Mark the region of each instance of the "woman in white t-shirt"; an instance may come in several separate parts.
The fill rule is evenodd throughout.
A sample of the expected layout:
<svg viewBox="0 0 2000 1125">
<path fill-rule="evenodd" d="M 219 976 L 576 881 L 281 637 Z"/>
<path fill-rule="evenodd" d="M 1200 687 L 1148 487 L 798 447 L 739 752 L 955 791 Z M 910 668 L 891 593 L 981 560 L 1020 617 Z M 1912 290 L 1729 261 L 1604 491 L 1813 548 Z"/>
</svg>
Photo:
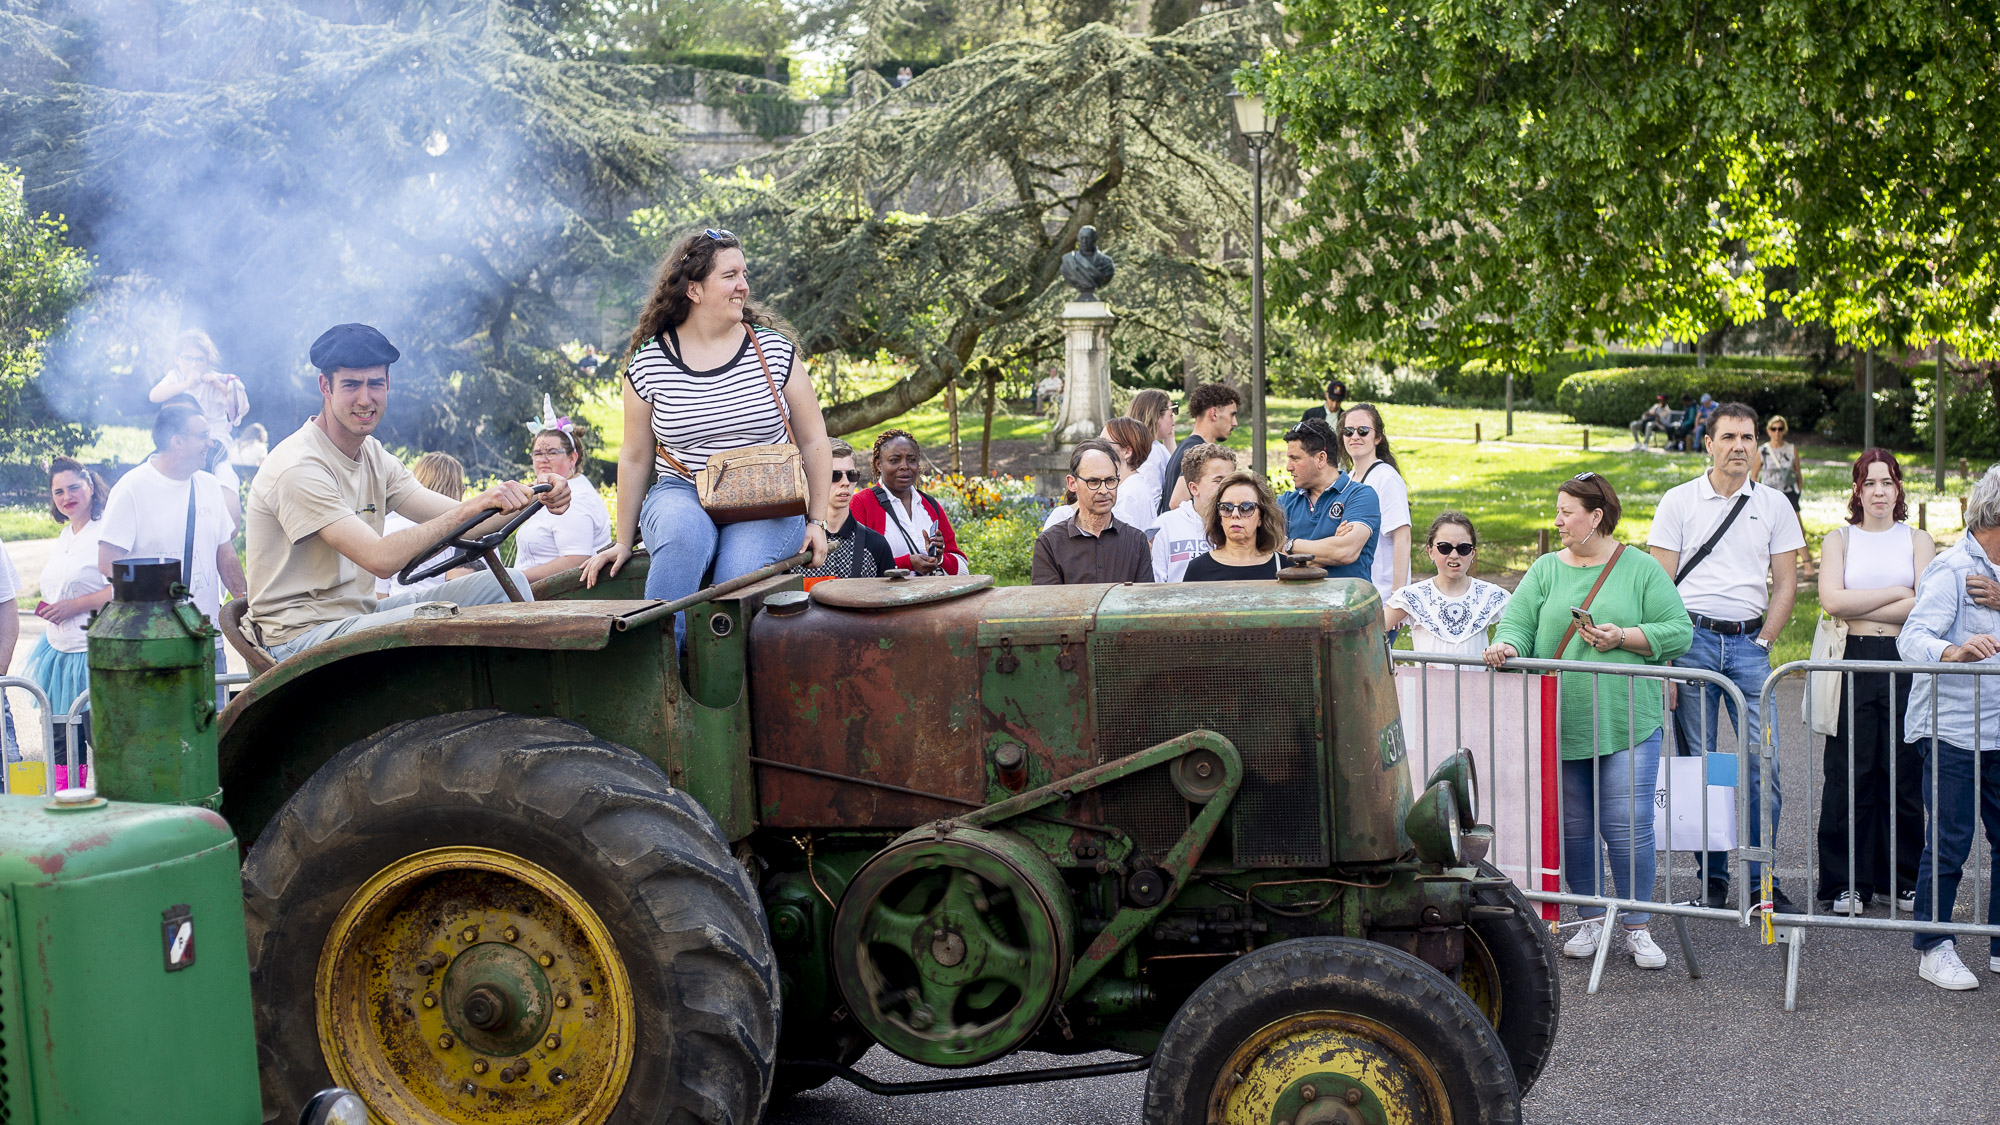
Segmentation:
<svg viewBox="0 0 2000 1125">
<path fill-rule="evenodd" d="M 105 605 L 113 595 L 107 579 L 98 568 L 100 522 L 110 490 L 103 478 L 70 458 L 56 458 L 50 466 L 49 483 L 53 514 L 66 523 L 40 576 L 40 600 L 34 612 L 48 624 L 29 658 L 25 674 L 43 689 L 56 713 L 66 713 L 89 685 L 86 629 L 91 614 Z M 66 763 L 58 762 L 52 772 L 58 789 L 68 786 Z"/>
<path fill-rule="evenodd" d="M 535 474 L 560 473 L 569 483 L 572 498 L 568 510 L 558 516 L 544 509 L 536 512 L 518 532 L 516 563 L 532 582 L 578 567 L 611 543 L 611 523 L 608 508 L 591 483 L 578 472 L 581 459 L 580 442 L 565 424 L 566 418 L 537 432 L 530 451 Z"/>
<path fill-rule="evenodd" d="M 1100 437 L 1112 444 L 1119 454 L 1118 474 L 1120 481 L 1113 512 L 1115 518 L 1143 532 L 1157 523 L 1159 501 L 1159 479 L 1142 471 L 1149 459 L 1154 433 L 1131 417 L 1120 417 L 1109 420 Z"/>
<path fill-rule="evenodd" d="M 455 458 L 440 451 L 423 454 L 411 467 L 412 476 L 425 488 L 456 501 L 463 499 L 465 490 L 463 465 Z M 393 576 L 376 580 L 376 592 L 379 600 L 414 591 L 435 588 L 454 578 L 470 574 L 470 570 L 461 568 L 405 586 Z M 415 526 L 415 522 L 392 510 L 383 516 L 383 536 Z"/>
<path fill-rule="evenodd" d="M 1170 494 L 1174 484 L 1181 480 L 1181 466 L 1169 464 L 1175 444 L 1175 406 L 1167 392 L 1156 389 L 1144 389 L 1135 394 L 1128 408 L 1127 416 L 1141 423 L 1153 438 L 1148 453 L 1138 473 L 1148 479 L 1148 486 L 1154 493 L 1154 508 L 1157 516 L 1160 496 Z"/>
<path fill-rule="evenodd" d="M 1407 485 L 1401 477 L 1378 410 L 1371 404 L 1357 404 L 1343 412 L 1339 429 L 1343 458 L 1353 479 L 1374 489 L 1380 502 L 1381 522 L 1371 578 L 1385 601 L 1397 589 L 1409 583 L 1411 519 Z"/>
<path fill-rule="evenodd" d="M 1444 511 L 1435 518 L 1426 534 L 1426 552 L 1436 570 L 1435 577 L 1400 587 L 1386 600 L 1385 623 L 1391 631 L 1409 621 L 1413 648 L 1420 652 L 1480 657 L 1488 645 L 1488 627 L 1499 619 L 1510 595 L 1502 587 L 1471 577 L 1478 538 L 1469 517 L 1456 511 Z"/>
</svg>

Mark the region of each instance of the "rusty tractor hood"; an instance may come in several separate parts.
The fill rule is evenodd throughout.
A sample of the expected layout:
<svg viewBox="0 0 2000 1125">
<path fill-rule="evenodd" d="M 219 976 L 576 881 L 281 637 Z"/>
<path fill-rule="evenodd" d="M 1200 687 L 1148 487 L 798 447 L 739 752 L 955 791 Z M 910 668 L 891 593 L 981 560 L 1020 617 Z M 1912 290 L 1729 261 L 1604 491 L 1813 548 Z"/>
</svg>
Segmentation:
<svg viewBox="0 0 2000 1125">
<path fill-rule="evenodd" d="M 1010 796 L 990 763 L 996 746 L 1018 742 L 1025 750 L 1027 785 L 1059 779 L 1198 728 L 1214 729 L 1237 744 L 1249 772 L 1231 836 L 1235 863 L 1258 866 L 1296 866 L 1392 858 L 1407 847 L 1399 825 L 1410 791 L 1376 592 L 1365 580 L 1328 580 L 1298 583 L 1111 584 L 984 589 L 929 604 L 863 611 L 815 603 L 785 615 L 761 614 L 752 625 L 749 648 L 753 746 L 770 765 L 758 766 L 758 816 L 766 826 L 786 828 L 886 828 L 915 825 L 962 807 Z M 1185 827 L 1186 803 L 1165 790 L 1164 775 L 1107 792 L 1100 815 L 1131 827 L 1143 846 L 1171 841 Z M 866 778 L 904 791 L 841 782 L 826 775 Z"/>
</svg>

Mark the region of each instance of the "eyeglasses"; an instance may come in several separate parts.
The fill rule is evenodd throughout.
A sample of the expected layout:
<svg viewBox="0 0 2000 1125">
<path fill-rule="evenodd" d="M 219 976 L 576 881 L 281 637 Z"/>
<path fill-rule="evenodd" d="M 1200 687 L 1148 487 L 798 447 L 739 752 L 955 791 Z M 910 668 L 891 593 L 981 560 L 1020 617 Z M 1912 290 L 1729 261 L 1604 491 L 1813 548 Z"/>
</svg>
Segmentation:
<svg viewBox="0 0 2000 1125">
<path fill-rule="evenodd" d="M 1774 425 L 1767 427 L 1767 432 L 1776 433 L 1782 433 L 1786 431 L 1786 427 L 1782 425 Z"/>
<path fill-rule="evenodd" d="M 1238 514 L 1247 515 L 1259 510 L 1260 506 L 1258 502 L 1244 502 L 1240 503 L 1228 502 L 1218 502 L 1217 507 L 1218 512 L 1224 515 L 1231 515 Z"/>
<path fill-rule="evenodd" d="M 844 480 L 849 483 L 859 483 L 863 477 L 859 469 L 849 469 L 847 470 L 832 470 L 831 475 L 832 483 L 837 485 Z"/>
<path fill-rule="evenodd" d="M 1089 490 L 1094 492 L 1108 490 L 1115 490 L 1119 482 L 1117 477 L 1104 477 L 1100 478 L 1071 478 Z"/>
<path fill-rule="evenodd" d="M 1442 555 L 1448 556 L 1456 554 L 1469 557 L 1477 550 L 1476 545 L 1470 542 L 1462 543 L 1447 543 L 1439 542 L 1431 545 Z"/>
<path fill-rule="evenodd" d="M 1366 437 L 1371 436 L 1374 432 L 1373 427 L 1363 426 L 1358 427 L 1343 427 L 1340 432 L 1343 437 L 1352 437 L 1357 436 Z"/>
<path fill-rule="evenodd" d="M 531 451 L 531 458 L 548 458 L 566 455 L 570 451 L 566 449 L 559 448 L 555 449 L 536 449 Z"/>
</svg>

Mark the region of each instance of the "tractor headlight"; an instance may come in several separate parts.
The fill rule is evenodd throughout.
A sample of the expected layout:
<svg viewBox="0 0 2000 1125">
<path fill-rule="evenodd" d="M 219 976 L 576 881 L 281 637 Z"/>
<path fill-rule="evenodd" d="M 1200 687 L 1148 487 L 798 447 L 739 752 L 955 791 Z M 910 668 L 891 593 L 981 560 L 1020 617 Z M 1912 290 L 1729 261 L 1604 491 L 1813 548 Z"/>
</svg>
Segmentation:
<svg viewBox="0 0 2000 1125">
<path fill-rule="evenodd" d="M 1479 804 L 1479 788 L 1474 756 L 1470 750 L 1461 748 L 1438 765 L 1431 773 L 1426 783 L 1426 789 L 1443 781 L 1450 784 L 1457 802 L 1461 828 L 1469 830 L 1478 822 Z"/>
<path fill-rule="evenodd" d="M 318 1093 L 308 1102 L 300 1116 L 300 1125 L 368 1125 L 368 1113 L 363 1101 L 354 1093 L 341 1087 L 333 1087 Z"/>
<path fill-rule="evenodd" d="M 1405 818 L 1405 829 L 1421 861 L 1449 867 L 1462 866 L 1461 815 L 1452 782 L 1440 779 L 1431 785 L 1416 799 Z"/>
</svg>

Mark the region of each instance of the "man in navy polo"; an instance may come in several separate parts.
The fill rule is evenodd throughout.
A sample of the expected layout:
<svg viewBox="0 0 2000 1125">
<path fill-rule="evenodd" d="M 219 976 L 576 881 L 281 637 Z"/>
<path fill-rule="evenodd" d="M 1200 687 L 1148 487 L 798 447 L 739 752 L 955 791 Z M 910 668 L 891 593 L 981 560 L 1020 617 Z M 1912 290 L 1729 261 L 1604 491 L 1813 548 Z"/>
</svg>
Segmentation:
<svg viewBox="0 0 2000 1125">
<path fill-rule="evenodd" d="M 1381 523 L 1379 499 L 1371 487 L 1354 481 L 1332 460 L 1338 444 L 1330 426 L 1321 419 L 1307 419 L 1286 434 L 1287 465 L 1298 487 L 1279 498 L 1287 519 L 1285 553 L 1310 555 L 1314 563 L 1327 568 L 1330 576 L 1370 579 Z"/>
</svg>

